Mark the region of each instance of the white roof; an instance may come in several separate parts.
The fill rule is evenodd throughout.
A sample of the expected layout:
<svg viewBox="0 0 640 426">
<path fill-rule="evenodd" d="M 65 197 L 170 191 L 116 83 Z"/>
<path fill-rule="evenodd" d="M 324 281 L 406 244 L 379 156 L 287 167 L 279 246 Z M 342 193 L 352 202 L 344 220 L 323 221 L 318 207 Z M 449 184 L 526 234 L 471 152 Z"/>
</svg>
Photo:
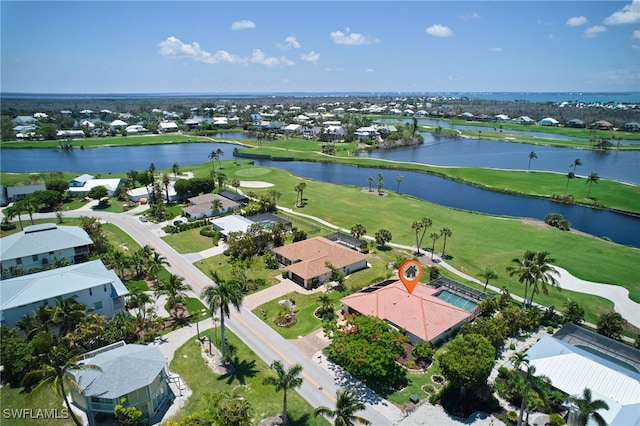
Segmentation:
<svg viewBox="0 0 640 426">
<path fill-rule="evenodd" d="M 70 187 L 69 190 L 71 192 L 88 192 L 93 188 L 97 186 L 103 186 L 109 191 L 115 191 L 121 183 L 121 179 L 95 179 L 87 180 L 82 187 Z"/>
<path fill-rule="evenodd" d="M 143 186 L 143 187 L 134 188 L 127 191 L 127 195 L 135 197 L 138 196 L 148 196 L 148 190 L 147 188 Z"/>
<path fill-rule="evenodd" d="M 290 131 L 295 131 L 301 128 L 301 125 L 297 124 L 289 124 L 283 128 L 283 130 Z"/>
<path fill-rule="evenodd" d="M 110 124 L 111 127 L 119 127 L 117 126 L 125 127 L 129 125 L 125 122 L 117 119 L 117 120 L 112 121 Z"/>
<path fill-rule="evenodd" d="M 157 125 L 163 129 L 171 129 L 178 128 L 177 124 L 174 122 L 162 122 Z"/>
<path fill-rule="evenodd" d="M 593 353 L 550 336 L 545 336 L 527 352 L 530 364 L 536 367 L 536 375 L 544 375 L 551 379 L 552 385 L 558 389 L 568 394 L 581 396 L 585 388 L 590 388 L 595 398 L 604 400 L 609 403 L 611 409 L 599 411 L 609 425 L 620 424 L 640 424 L 640 373 L 633 371 L 631 365 L 626 368 L 617 363 Z M 634 408 L 635 414 L 634 422 L 628 423 L 629 408 Z M 616 419 L 620 413 L 625 417 L 624 422 Z"/>
<path fill-rule="evenodd" d="M 254 224 L 254 222 L 242 216 L 238 215 L 232 215 L 212 220 L 211 223 L 217 228 L 221 230 L 224 235 L 228 235 L 232 232 L 246 232 L 249 227 Z"/>
</svg>

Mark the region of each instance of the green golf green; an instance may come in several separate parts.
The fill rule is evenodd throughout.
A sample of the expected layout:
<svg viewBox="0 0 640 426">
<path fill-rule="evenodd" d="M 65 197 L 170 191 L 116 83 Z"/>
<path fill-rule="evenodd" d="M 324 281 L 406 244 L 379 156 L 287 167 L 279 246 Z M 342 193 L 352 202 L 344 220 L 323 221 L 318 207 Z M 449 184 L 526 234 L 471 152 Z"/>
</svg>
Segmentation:
<svg viewBox="0 0 640 426">
<path fill-rule="evenodd" d="M 271 173 L 271 170 L 267 168 L 260 167 L 256 167 L 254 168 L 247 168 L 240 170 L 239 170 L 234 173 L 236 176 L 243 177 L 255 177 L 265 175 Z"/>
</svg>

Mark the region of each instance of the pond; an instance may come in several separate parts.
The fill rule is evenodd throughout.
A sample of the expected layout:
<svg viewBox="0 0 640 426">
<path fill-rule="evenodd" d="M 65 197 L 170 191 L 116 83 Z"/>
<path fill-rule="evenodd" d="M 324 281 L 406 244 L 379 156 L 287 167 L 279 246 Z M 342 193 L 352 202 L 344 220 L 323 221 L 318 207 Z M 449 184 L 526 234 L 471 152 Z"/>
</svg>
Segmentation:
<svg viewBox="0 0 640 426">
<path fill-rule="evenodd" d="M 527 170 L 529 163 L 529 155 L 533 150 L 537 157 L 531 161 L 531 170 L 542 170 L 553 171 L 565 174 L 569 172 L 574 160 L 580 159 L 583 165 L 576 167 L 576 175 L 588 175 L 592 172 L 596 172 L 602 178 L 640 185 L 640 151 L 613 151 L 603 152 L 579 149 L 543 146 L 487 140 L 438 138 L 429 133 L 420 133 L 424 138 L 424 144 L 417 146 L 387 150 L 360 151 L 359 156 L 401 161 L 405 161 L 444 166 L 457 166 L 480 167 L 519 170 Z"/>
<path fill-rule="evenodd" d="M 559 213 L 571 222 L 572 228 L 600 237 L 606 237 L 618 243 L 640 247 L 640 218 L 628 216 L 605 210 L 599 210 L 577 205 L 562 204 L 546 200 L 487 191 L 473 186 L 420 172 L 401 171 L 403 178 L 400 188 L 401 193 L 408 194 L 443 206 L 495 215 L 543 219 L 548 213 Z M 368 187 L 368 177 L 375 177 L 381 172 L 385 178 L 385 191 L 397 190 L 396 176 L 398 172 L 389 169 L 367 168 L 338 164 L 290 161 L 255 160 L 255 164 L 283 168 L 298 176 L 333 183 Z"/>
</svg>

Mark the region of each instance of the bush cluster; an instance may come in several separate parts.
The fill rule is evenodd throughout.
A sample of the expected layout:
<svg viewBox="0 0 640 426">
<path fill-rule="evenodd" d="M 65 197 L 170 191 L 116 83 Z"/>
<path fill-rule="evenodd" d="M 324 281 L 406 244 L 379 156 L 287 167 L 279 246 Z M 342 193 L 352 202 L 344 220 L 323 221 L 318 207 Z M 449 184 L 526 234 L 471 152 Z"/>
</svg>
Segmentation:
<svg viewBox="0 0 640 426">
<path fill-rule="evenodd" d="M 164 231 L 170 234 L 173 234 L 189 230 L 212 225 L 207 219 L 202 220 L 184 223 L 178 226 L 168 225 L 163 228 Z"/>
</svg>

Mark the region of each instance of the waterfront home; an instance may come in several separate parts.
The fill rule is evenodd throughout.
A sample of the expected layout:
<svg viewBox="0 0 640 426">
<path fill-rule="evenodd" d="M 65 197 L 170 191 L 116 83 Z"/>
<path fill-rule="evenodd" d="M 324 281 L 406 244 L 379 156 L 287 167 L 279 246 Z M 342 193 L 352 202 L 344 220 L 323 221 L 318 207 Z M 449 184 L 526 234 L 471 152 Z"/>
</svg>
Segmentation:
<svg viewBox="0 0 640 426">
<path fill-rule="evenodd" d="M 175 122 L 171 121 L 166 121 L 164 122 L 160 122 L 158 125 L 158 131 L 165 133 L 173 132 L 177 132 L 179 130 L 178 126 Z"/>
<path fill-rule="evenodd" d="M 536 123 L 541 126 L 557 126 L 560 124 L 559 123 L 556 119 L 549 117 L 542 119 Z"/>
<path fill-rule="evenodd" d="M 209 193 L 210 194 L 204 194 L 194 197 L 188 199 L 190 205 L 184 208 L 183 209 L 183 215 L 188 218 L 192 218 L 196 220 L 208 217 L 220 215 L 231 212 L 240 207 L 240 204 L 221 195 Z M 215 200 L 219 200 L 222 207 L 218 209 L 213 209 L 212 204 Z"/>
<path fill-rule="evenodd" d="M 605 120 L 599 120 L 591 124 L 590 128 L 594 129 L 605 130 L 612 130 L 614 126 L 613 125 L 613 124 Z"/>
<path fill-rule="evenodd" d="M 23 199 L 27 197 L 33 193 L 40 190 L 44 190 L 47 188 L 43 182 L 38 184 L 26 185 L 8 186 L 4 186 L 0 185 L 0 205 L 5 206 L 9 203 Z"/>
</svg>

